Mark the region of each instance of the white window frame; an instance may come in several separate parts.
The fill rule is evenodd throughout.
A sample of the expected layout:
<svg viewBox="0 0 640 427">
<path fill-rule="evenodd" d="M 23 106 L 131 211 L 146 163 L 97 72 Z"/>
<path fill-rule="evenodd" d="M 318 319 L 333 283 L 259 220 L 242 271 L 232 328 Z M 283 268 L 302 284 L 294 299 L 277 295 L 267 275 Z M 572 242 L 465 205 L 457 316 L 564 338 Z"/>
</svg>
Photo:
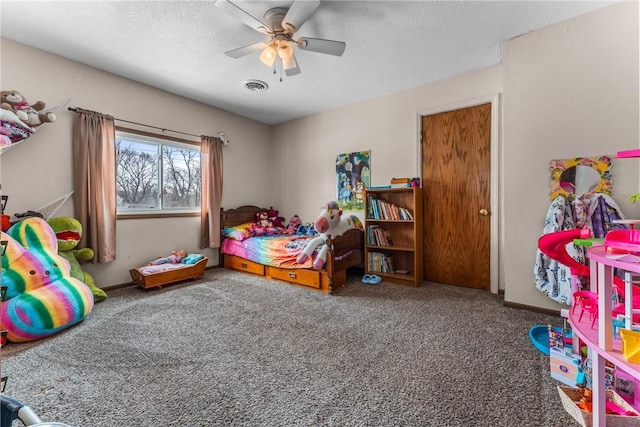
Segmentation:
<svg viewBox="0 0 640 427">
<path fill-rule="evenodd" d="M 162 147 L 166 146 L 191 150 L 201 153 L 199 142 L 136 130 L 120 127 L 116 127 L 116 144 L 119 139 L 124 138 L 138 142 L 158 146 L 158 189 L 162 189 L 163 179 L 163 164 Z M 176 216 L 196 216 L 200 214 L 201 207 L 199 206 L 182 208 L 178 207 L 167 208 L 162 206 L 162 191 L 158 191 L 157 208 L 124 208 L 117 207 L 117 219 L 124 219 Z M 116 176 L 118 172 L 118 166 L 116 163 Z M 200 187 L 200 198 L 202 196 Z M 116 193 L 118 187 L 116 184 Z"/>
</svg>

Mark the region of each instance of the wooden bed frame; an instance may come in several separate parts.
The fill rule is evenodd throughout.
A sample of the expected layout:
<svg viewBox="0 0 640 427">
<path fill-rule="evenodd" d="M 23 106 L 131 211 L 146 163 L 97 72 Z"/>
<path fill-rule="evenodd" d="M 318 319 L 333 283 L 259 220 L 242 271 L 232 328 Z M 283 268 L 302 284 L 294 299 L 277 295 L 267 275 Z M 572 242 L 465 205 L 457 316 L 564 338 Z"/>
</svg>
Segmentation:
<svg viewBox="0 0 640 427">
<path fill-rule="evenodd" d="M 288 269 L 268 266 L 241 258 L 234 255 L 224 254 L 220 251 L 220 265 L 226 268 L 242 271 L 286 282 L 291 284 L 318 291 L 327 294 L 332 294 L 346 283 L 347 277 L 347 268 L 362 265 L 364 257 L 364 234 L 362 230 L 353 229 L 346 232 L 342 235 L 328 241 L 329 251 L 324 269 L 318 271 L 310 268 Z M 265 211 L 269 209 L 249 205 L 227 210 L 221 209 L 221 229 L 233 226 L 255 221 L 257 212 Z"/>
</svg>

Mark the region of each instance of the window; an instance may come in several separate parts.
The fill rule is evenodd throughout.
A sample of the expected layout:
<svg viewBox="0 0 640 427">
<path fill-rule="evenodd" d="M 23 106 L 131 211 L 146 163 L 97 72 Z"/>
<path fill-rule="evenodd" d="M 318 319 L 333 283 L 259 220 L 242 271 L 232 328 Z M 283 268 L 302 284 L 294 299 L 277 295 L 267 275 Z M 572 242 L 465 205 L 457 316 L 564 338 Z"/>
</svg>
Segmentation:
<svg viewBox="0 0 640 427">
<path fill-rule="evenodd" d="M 165 214 L 194 213 L 200 211 L 201 189 L 200 150 L 199 144 L 184 140 L 126 129 L 116 128 L 116 186 L 117 210 L 119 215 L 160 213 Z"/>
</svg>

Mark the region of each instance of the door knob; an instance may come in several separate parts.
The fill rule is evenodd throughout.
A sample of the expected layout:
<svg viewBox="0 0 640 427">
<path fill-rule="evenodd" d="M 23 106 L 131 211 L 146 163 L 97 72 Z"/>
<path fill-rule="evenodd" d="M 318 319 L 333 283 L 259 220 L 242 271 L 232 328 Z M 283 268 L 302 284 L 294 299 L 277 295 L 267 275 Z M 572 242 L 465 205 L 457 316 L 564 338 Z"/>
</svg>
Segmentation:
<svg viewBox="0 0 640 427">
<path fill-rule="evenodd" d="M 489 214 L 488 210 L 483 208 L 479 210 L 479 214 L 482 216 L 488 216 Z"/>
</svg>

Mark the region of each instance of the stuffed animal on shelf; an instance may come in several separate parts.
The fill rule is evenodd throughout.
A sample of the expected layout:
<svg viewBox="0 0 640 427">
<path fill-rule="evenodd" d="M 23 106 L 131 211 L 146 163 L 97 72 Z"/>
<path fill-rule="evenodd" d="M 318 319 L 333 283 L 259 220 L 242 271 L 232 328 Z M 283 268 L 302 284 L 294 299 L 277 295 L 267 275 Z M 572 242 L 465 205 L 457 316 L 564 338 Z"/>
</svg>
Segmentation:
<svg viewBox="0 0 640 427">
<path fill-rule="evenodd" d="M 69 262 L 58 254 L 57 239 L 53 230 L 43 218 L 31 217 L 16 223 L 5 233 L 1 232 L 1 240 L 7 242 L 5 253 L 2 257 L 2 285 L 7 287 L 4 301 L 0 303 L 0 329 L 6 329 L 8 340 L 14 342 L 27 342 L 50 336 L 83 320 L 92 310 L 94 303 L 92 292 L 85 283 L 71 276 Z"/>
<path fill-rule="evenodd" d="M 2 108 L 0 108 L 0 126 L 3 136 L 6 136 L 12 144 L 28 138 L 34 131 L 34 129 L 30 127 L 19 118 L 13 111 Z"/>
<path fill-rule="evenodd" d="M 36 103 L 32 104 L 27 101 L 21 93 L 15 90 L 8 91 L 0 91 L 0 108 L 14 112 L 21 121 L 34 128 L 39 126 L 44 123 L 53 122 L 56 120 L 56 115 L 51 112 L 47 112 L 43 111 L 46 105 L 43 101 L 37 101 Z"/>
<path fill-rule="evenodd" d="M 303 264 L 319 246 L 320 248 L 316 257 L 313 263 L 314 270 L 321 270 L 326 262 L 327 255 L 329 248 L 326 242 L 330 238 L 334 238 L 341 235 L 346 231 L 357 227 L 360 222 L 356 216 L 343 217 L 343 212 L 335 201 L 329 201 L 322 209 L 314 224 L 315 228 L 319 234 L 318 236 L 308 242 L 303 251 L 297 258 L 297 264 Z"/>
<path fill-rule="evenodd" d="M 66 217 L 51 218 L 47 222 L 54 231 L 57 239 L 58 247 L 58 254 L 70 262 L 71 276 L 83 282 L 90 288 L 94 298 L 94 302 L 100 302 L 107 298 L 106 292 L 96 286 L 93 278 L 87 271 L 83 270 L 80 263 L 92 260 L 94 257 L 94 251 L 90 248 L 77 248 L 83 233 L 83 229 L 80 222 L 74 218 Z"/>
<path fill-rule="evenodd" d="M 13 142 L 10 137 L 11 133 L 11 131 L 3 126 L 0 126 L 0 149 L 3 147 L 10 146 Z"/>
</svg>

